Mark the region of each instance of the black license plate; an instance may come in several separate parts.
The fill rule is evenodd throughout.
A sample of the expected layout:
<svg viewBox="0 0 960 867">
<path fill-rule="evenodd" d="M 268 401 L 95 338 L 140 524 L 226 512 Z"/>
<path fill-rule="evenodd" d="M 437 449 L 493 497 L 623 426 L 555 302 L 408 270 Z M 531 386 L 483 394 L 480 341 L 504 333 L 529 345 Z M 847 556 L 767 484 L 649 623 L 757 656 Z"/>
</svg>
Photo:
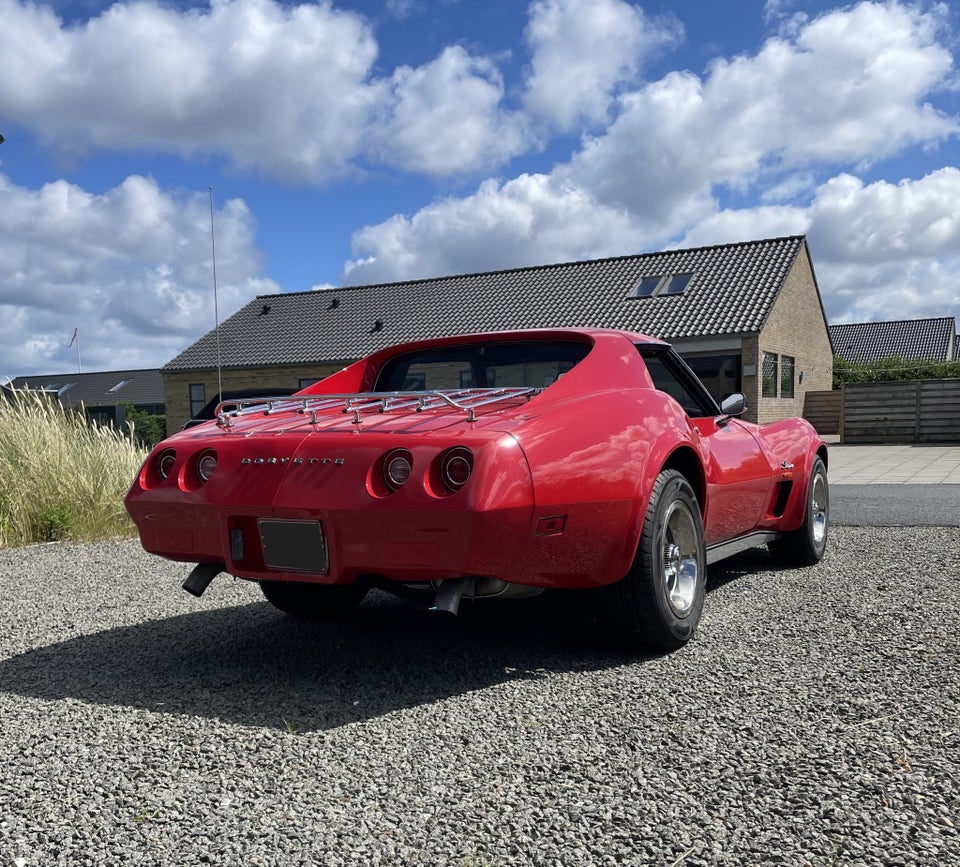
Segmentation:
<svg viewBox="0 0 960 867">
<path fill-rule="evenodd" d="M 317 521 L 259 519 L 259 527 L 265 564 L 268 568 L 284 570 L 319 573 L 327 573 L 329 565 L 327 547 L 322 525 Z"/>
</svg>

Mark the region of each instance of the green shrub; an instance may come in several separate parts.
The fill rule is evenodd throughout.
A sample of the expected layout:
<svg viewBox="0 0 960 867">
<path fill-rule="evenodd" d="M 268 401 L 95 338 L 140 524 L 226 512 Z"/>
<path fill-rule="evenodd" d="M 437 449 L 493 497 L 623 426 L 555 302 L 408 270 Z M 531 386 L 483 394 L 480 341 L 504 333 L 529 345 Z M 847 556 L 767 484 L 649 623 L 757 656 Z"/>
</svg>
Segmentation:
<svg viewBox="0 0 960 867">
<path fill-rule="evenodd" d="M 31 535 L 38 541 L 59 541 L 69 539 L 72 522 L 72 515 L 69 505 L 65 503 L 57 503 L 51 505 L 42 512 L 36 515 L 34 527 Z"/>
<path fill-rule="evenodd" d="M 136 443 L 145 448 L 150 449 L 165 438 L 165 416 L 152 414 L 135 408 L 129 404 L 123 404 L 125 412 L 125 424 L 129 435 L 133 437 Z"/>
<path fill-rule="evenodd" d="M 56 400 L 35 392 L 19 391 L 9 400 L 0 400 L 0 547 L 69 539 L 84 541 L 130 534 L 134 529 L 123 507 L 123 498 L 145 456 L 145 450 L 122 433 L 109 427 L 89 423 L 81 412 L 66 412 Z"/>
<path fill-rule="evenodd" d="M 906 360 L 898 356 L 891 356 L 862 363 L 852 363 L 839 356 L 834 356 L 833 387 L 837 388 L 846 383 L 881 382 L 909 380 L 960 378 L 960 361 L 942 362 L 935 360 Z"/>
</svg>

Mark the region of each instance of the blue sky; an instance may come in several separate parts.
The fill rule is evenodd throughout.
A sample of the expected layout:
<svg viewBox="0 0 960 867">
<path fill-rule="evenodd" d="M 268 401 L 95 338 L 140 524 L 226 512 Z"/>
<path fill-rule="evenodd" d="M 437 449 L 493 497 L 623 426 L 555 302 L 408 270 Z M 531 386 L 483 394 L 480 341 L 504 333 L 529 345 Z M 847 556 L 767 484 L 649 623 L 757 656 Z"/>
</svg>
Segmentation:
<svg viewBox="0 0 960 867">
<path fill-rule="evenodd" d="M 832 323 L 960 314 L 960 77 L 957 67 L 960 14 L 948 3 L 866 2 L 846 5 L 808 0 L 745 0 L 630 3 L 620 0 L 342 0 L 299 5 L 271 0 L 217 0 L 212 4 L 86 1 L 45 3 L 0 0 L 0 289 L 0 377 L 76 371 L 76 346 L 66 347 L 76 327 L 84 371 L 160 366 L 213 326 L 208 193 L 213 188 L 221 319 L 258 294 L 395 280 L 806 233 L 828 316 Z"/>
</svg>

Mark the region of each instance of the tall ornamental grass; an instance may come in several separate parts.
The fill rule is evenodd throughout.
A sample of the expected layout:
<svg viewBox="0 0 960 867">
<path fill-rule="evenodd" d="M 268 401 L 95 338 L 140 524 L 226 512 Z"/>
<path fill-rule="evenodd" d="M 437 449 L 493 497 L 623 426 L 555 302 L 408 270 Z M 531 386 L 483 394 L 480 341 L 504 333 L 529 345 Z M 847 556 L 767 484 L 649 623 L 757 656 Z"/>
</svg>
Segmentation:
<svg viewBox="0 0 960 867">
<path fill-rule="evenodd" d="M 89 422 L 82 412 L 66 410 L 54 399 L 31 391 L 16 391 L 9 400 L 0 399 L 0 548 L 57 540 L 88 541 L 131 534 L 134 528 L 123 507 L 123 499 L 146 453 L 129 438 L 113 428 Z"/>
</svg>

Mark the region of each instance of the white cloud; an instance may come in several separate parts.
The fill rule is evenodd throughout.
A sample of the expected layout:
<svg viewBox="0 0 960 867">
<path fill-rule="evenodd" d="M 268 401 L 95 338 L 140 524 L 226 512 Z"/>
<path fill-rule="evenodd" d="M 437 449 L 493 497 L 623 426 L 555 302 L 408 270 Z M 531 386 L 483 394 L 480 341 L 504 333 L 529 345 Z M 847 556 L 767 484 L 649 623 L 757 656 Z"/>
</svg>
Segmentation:
<svg viewBox="0 0 960 867">
<path fill-rule="evenodd" d="M 948 166 L 917 180 L 903 180 L 896 184 L 881 181 L 868 184 L 845 173 L 822 185 L 810 210 L 810 242 L 816 258 L 828 312 L 839 321 L 860 321 L 904 318 L 908 310 L 910 316 L 940 316 L 960 312 L 960 220 L 955 203 L 960 200 L 960 170 Z"/>
<path fill-rule="evenodd" d="M 780 180 L 760 192 L 760 200 L 768 204 L 791 201 L 812 191 L 815 185 L 815 178 L 811 172 L 789 173 Z"/>
<path fill-rule="evenodd" d="M 628 208 L 647 224 L 659 223 L 668 237 L 697 219 L 718 184 L 743 189 L 760 181 L 776 183 L 779 172 L 835 163 L 857 164 L 889 156 L 918 144 L 933 144 L 960 132 L 957 120 L 937 112 L 926 101 L 930 92 L 945 82 L 951 70 L 951 53 L 935 41 L 940 19 L 908 7 L 863 3 L 851 10 L 831 12 L 805 26 L 794 42 L 771 38 L 755 56 L 715 61 L 704 81 L 691 73 L 673 73 L 624 97 L 621 114 L 604 135 L 591 139 L 565 170 L 600 200 Z"/>
<path fill-rule="evenodd" d="M 355 14 L 339 12 L 326 4 L 283 7 L 271 0 L 213 0 L 209 10 L 181 10 L 151 2 L 118 3 L 83 24 L 67 27 L 47 7 L 0 0 L 0 111 L 11 120 L 29 125 L 60 149 L 149 147 L 188 154 L 214 151 L 228 154 L 240 165 L 254 165 L 270 173 L 293 179 L 321 177 L 339 172 L 361 144 L 359 139 L 378 96 L 378 86 L 367 79 L 378 48 L 366 24 Z"/>
<path fill-rule="evenodd" d="M 606 121 L 609 105 L 616 87 L 634 80 L 645 57 L 663 47 L 678 42 L 682 34 L 682 26 L 673 18 L 654 21 L 648 18 L 640 7 L 618 0 L 534 0 L 530 7 L 530 14 L 526 37 L 532 52 L 531 70 L 526 86 L 525 105 L 532 114 L 543 117 L 562 130 L 574 130 L 583 122 L 594 124 Z"/>
<path fill-rule="evenodd" d="M 689 230 L 680 246 L 698 246 L 805 232 L 809 241 L 828 318 L 833 322 L 861 321 L 960 314 L 960 217 L 955 206 L 960 197 L 960 170 L 948 166 L 916 180 L 903 180 L 896 184 L 880 181 L 868 184 L 849 174 L 839 174 L 820 186 L 808 207 L 762 207 L 719 211 Z"/>
<path fill-rule="evenodd" d="M 810 229 L 810 214 L 805 208 L 782 205 L 720 210 L 704 218 L 689 230 L 675 247 L 696 247 L 800 234 L 804 234 Z"/>
<path fill-rule="evenodd" d="M 445 49 L 435 61 L 417 68 L 401 67 L 394 72 L 391 83 L 391 101 L 385 111 L 389 116 L 374 129 L 373 149 L 380 161 L 408 170 L 442 175 L 494 166 L 522 151 L 526 145 L 525 123 L 519 115 L 502 112 L 500 107 L 504 86 L 499 72 L 490 60 L 470 56 L 460 45 Z"/>
<path fill-rule="evenodd" d="M 850 264 L 816 261 L 818 247 L 811 246 L 828 320 L 833 324 L 949 316 L 959 316 L 956 288 L 960 283 L 960 254 L 941 258 L 906 257 L 898 261 Z"/>
<path fill-rule="evenodd" d="M 160 190 L 154 180 L 134 175 L 102 195 L 94 195 L 62 180 L 32 191 L 15 185 L 0 174 L 0 191 L 5 206 L 0 211 L 0 283 L 3 287 L 0 305 L 0 375 L 19 375 L 75 369 L 75 350 L 65 348 L 75 327 L 80 330 L 84 369 L 111 369 L 161 366 L 214 324 L 208 200 L 202 193 L 178 199 Z M 251 216 L 242 200 L 230 200 L 215 215 L 220 314 L 232 311 L 258 293 L 279 291 L 274 282 L 260 278 Z M 24 345 L 24 333 L 33 337 Z"/>
<path fill-rule="evenodd" d="M 472 170 L 508 159 L 523 146 L 522 127 L 514 116 L 499 109 L 504 84 L 492 63 L 456 47 L 446 48 L 434 61 L 416 69 L 404 67 L 385 79 L 372 76 L 379 47 L 365 18 L 326 2 L 284 6 L 274 0 L 212 0 L 209 8 L 180 9 L 148 0 L 117 3 L 84 23 L 68 26 L 48 7 L 15 0 L 0 0 L 0 115 L 30 128 L 64 155 L 82 155 L 94 149 L 120 150 L 143 147 L 186 156 L 225 154 L 235 163 L 290 182 L 316 182 L 340 175 L 371 159 L 417 172 L 441 175 Z M 394 15 L 413 11 L 412 5 L 394 4 Z"/>
<path fill-rule="evenodd" d="M 474 195 L 461 199 L 451 199 L 428 206 L 409 219 L 398 215 L 382 224 L 359 230 L 353 237 L 354 248 L 365 255 L 346 264 L 346 281 L 353 284 L 387 281 L 587 258 L 632 250 L 637 231 L 628 214 L 598 204 L 582 191 L 543 174 L 521 176 L 503 184 L 491 180 L 483 183 Z"/>
<path fill-rule="evenodd" d="M 403 20 L 423 10 L 422 4 L 416 0 L 386 0 L 385 7 L 386 11 L 394 18 L 398 20 Z"/>
<path fill-rule="evenodd" d="M 788 166 L 828 160 L 845 161 L 876 160 L 921 142 L 935 142 L 960 131 L 956 120 L 937 112 L 925 100 L 948 76 L 953 61 L 949 50 L 936 41 L 942 24 L 939 9 L 922 14 L 917 7 L 863 2 L 850 10 L 837 10 L 824 15 L 802 28 L 794 44 L 771 40 L 753 62 L 719 63 L 711 72 L 710 85 L 720 101 L 747 94 L 755 98 L 748 117 L 755 118 L 754 147 L 772 154 Z"/>
<path fill-rule="evenodd" d="M 835 177 L 819 189 L 811 211 L 813 223 L 812 236 L 823 256 L 834 261 L 865 263 L 960 254 L 960 213 L 956 207 L 960 197 L 960 168 L 948 167 L 934 172 L 919 180 L 903 180 L 896 184 L 880 181 L 866 185 L 858 178 L 845 174 Z M 960 285 L 954 287 L 955 297 L 960 297 Z"/>
</svg>

